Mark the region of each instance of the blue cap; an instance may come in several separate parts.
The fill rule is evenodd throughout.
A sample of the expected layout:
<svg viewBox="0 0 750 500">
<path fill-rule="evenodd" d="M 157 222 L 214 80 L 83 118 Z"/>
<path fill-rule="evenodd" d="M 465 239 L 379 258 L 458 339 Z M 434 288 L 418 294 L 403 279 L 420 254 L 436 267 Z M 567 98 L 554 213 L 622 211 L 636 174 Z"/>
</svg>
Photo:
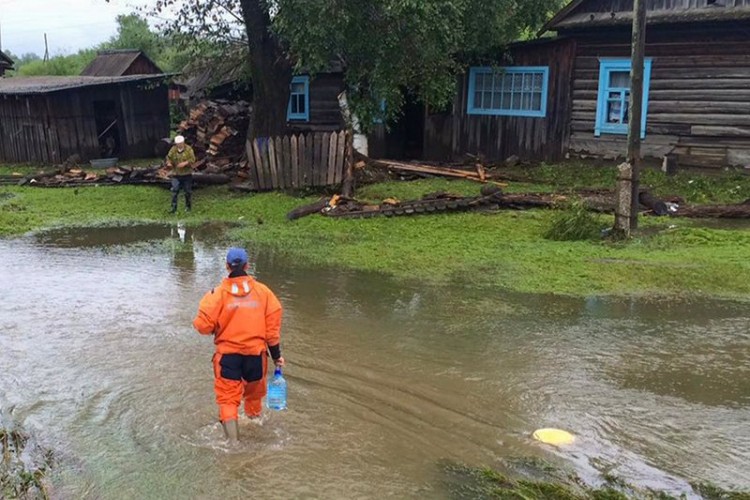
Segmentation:
<svg viewBox="0 0 750 500">
<path fill-rule="evenodd" d="M 246 264 L 248 261 L 248 255 L 246 251 L 241 248 L 234 247 L 230 248 L 227 254 L 226 261 L 230 266 L 237 266 Z"/>
</svg>

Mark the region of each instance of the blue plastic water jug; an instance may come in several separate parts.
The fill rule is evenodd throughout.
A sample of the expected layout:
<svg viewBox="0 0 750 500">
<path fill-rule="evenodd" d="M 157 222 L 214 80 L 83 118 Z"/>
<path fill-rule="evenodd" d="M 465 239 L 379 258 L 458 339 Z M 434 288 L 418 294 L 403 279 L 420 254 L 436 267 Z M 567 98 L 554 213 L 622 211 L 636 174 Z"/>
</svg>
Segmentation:
<svg viewBox="0 0 750 500">
<path fill-rule="evenodd" d="M 282 371 L 280 367 L 276 367 L 275 369 L 273 378 L 268 382 L 268 390 L 266 400 L 266 406 L 270 409 L 279 411 L 287 408 L 287 384 L 282 374 Z"/>
</svg>

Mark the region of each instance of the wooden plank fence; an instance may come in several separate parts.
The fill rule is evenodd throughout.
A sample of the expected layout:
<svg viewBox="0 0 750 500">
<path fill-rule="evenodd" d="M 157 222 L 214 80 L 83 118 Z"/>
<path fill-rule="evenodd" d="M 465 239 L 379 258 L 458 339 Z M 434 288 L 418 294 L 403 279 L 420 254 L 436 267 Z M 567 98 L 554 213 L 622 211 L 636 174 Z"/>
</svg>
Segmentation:
<svg viewBox="0 0 750 500">
<path fill-rule="evenodd" d="M 247 141 L 246 148 L 250 176 L 249 182 L 253 189 L 260 191 L 312 187 L 334 186 L 343 183 L 345 175 L 347 156 L 347 138 L 345 130 L 338 132 L 313 133 L 271 138 L 258 138 Z"/>
</svg>

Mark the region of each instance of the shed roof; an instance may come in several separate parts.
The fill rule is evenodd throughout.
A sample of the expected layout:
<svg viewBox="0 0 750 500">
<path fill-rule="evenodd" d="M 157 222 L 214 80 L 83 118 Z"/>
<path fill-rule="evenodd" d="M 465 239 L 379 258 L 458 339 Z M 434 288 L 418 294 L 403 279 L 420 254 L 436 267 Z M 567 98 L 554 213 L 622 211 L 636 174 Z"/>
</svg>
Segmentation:
<svg viewBox="0 0 750 500">
<path fill-rule="evenodd" d="M 0 79 L 0 95 L 23 94 L 38 94 L 92 86 L 126 83 L 167 78 L 169 74 L 160 74 L 158 75 L 133 75 L 114 77 L 68 76 L 17 77 Z"/>
<path fill-rule="evenodd" d="M 645 0 L 647 9 L 647 22 L 656 24 L 687 23 L 719 21 L 733 21 L 750 19 L 750 0 L 713 0 L 710 4 L 708 0 L 673 0 L 667 8 L 665 3 L 654 0 Z M 573 0 L 549 21 L 544 25 L 538 34 L 563 29 L 631 25 L 633 17 L 633 0 Z"/>
<path fill-rule="evenodd" d="M 109 76 L 122 76 L 135 61 L 139 58 L 145 58 L 150 65 L 155 69 L 155 73 L 162 73 L 162 71 L 146 54 L 139 50 L 133 49 L 119 49 L 117 50 L 107 50 L 99 51 L 96 58 L 81 72 L 81 76 L 98 76 L 102 77 Z"/>
<path fill-rule="evenodd" d="M 14 65 L 14 61 L 6 54 L 4 52 L 0 51 L 0 65 L 4 66 L 8 68 L 12 68 Z"/>
</svg>

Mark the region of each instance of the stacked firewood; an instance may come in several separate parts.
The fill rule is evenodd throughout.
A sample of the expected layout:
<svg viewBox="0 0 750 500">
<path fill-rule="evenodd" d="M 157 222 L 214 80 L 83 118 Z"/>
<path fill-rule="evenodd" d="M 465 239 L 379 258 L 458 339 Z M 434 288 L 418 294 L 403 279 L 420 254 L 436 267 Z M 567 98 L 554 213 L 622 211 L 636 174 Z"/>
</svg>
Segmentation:
<svg viewBox="0 0 750 500">
<path fill-rule="evenodd" d="M 250 105 L 244 101 L 232 101 L 219 100 L 215 101 L 203 101 L 189 111 L 189 117 L 179 125 L 178 132 L 186 138 L 186 142 L 192 146 L 199 161 L 204 160 L 205 168 L 210 169 L 212 165 L 220 170 L 229 165 L 236 166 L 240 163 L 245 149 L 245 144 L 250 115 Z"/>
</svg>

